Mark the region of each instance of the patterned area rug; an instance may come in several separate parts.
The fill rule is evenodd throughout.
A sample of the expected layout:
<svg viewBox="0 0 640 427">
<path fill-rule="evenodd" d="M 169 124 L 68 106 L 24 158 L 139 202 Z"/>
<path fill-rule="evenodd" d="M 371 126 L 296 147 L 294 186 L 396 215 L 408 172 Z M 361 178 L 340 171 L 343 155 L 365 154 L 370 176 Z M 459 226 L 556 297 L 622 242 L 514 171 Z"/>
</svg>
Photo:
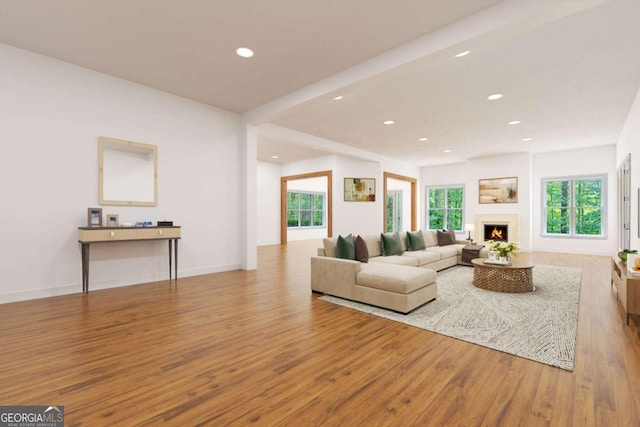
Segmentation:
<svg viewBox="0 0 640 427">
<path fill-rule="evenodd" d="M 533 268 L 535 291 L 530 293 L 515 294 L 499 293 L 475 288 L 472 284 L 473 268 L 460 266 L 438 272 L 438 282 L 437 299 L 405 315 L 384 309 L 325 295 L 319 299 L 420 328 L 568 370 L 573 372 L 581 275 L 581 269 L 538 265 Z"/>
</svg>

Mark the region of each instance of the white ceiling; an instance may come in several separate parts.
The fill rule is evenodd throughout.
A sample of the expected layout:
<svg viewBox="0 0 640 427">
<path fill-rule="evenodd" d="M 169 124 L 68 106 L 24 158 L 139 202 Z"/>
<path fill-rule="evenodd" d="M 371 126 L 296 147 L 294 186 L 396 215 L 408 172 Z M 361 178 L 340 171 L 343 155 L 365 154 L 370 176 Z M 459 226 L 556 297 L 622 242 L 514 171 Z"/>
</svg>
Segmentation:
<svg viewBox="0 0 640 427">
<path fill-rule="evenodd" d="M 271 134 L 259 137 L 259 159 L 285 162 L 354 148 L 420 165 L 450 163 L 498 152 L 526 151 L 533 152 L 614 144 L 640 84 L 640 1 L 634 0 L 267 0 L 188 0 L 179 2 L 167 0 L 108 1 L 84 0 L 30 1 L 0 0 L 0 42 L 32 51 L 242 114 L 253 123 L 269 123 L 293 130 L 294 137 L 278 138 Z M 242 45 L 256 50 L 255 58 L 241 59 L 233 52 Z M 485 98 L 496 91 L 505 94 L 503 99 L 491 102 Z M 470 48 L 471 54 L 455 59 L 453 54 Z M 381 124 L 386 119 L 396 120 L 392 127 Z M 522 120 L 520 125 L 507 126 L 510 120 Z M 332 100 L 338 93 L 345 97 L 339 101 Z M 420 136 L 429 137 L 428 142 L 418 142 Z"/>
</svg>

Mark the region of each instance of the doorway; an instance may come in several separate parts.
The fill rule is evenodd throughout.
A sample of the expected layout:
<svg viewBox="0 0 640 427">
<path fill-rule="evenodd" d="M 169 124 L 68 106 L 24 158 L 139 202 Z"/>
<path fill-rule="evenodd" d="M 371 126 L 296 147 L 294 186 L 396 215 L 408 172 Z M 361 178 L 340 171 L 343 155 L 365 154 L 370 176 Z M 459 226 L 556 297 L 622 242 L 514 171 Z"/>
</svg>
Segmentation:
<svg viewBox="0 0 640 427">
<path fill-rule="evenodd" d="M 281 177 L 281 198 L 280 221 L 280 238 L 282 246 L 288 242 L 288 189 L 290 181 L 302 180 L 314 178 L 326 177 L 327 188 L 326 197 L 326 221 L 327 237 L 332 237 L 332 170 L 324 171 Z"/>
<path fill-rule="evenodd" d="M 627 154 L 623 161 L 618 168 L 619 217 L 618 244 L 620 250 L 629 249 L 631 242 L 631 232 L 630 228 L 631 218 L 631 177 L 630 172 L 631 164 L 630 154 Z"/>
<path fill-rule="evenodd" d="M 383 189 L 385 204 L 383 211 L 383 232 L 393 231 L 394 224 L 397 224 L 397 219 L 393 219 L 394 211 L 388 209 L 389 205 L 389 196 L 393 191 L 396 195 L 391 198 L 398 198 L 396 189 L 392 189 L 391 180 L 397 180 L 409 184 L 409 201 L 408 199 L 409 212 L 407 213 L 405 208 L 401 208 L 404 216 L 409 218 L 410 224 L 409 232 L 417 229 L 417 179 L 384 171 L 383 176 Z M 400 206 L 404 206 L 406 201 L 404 192 L 400 192 L 401 196 L 401 200 L 395 200 L 393 203 Z M 399 228 L 408 225 L 401 220 Z M 401 228 L 396 231 L 402 231 Z"/>
</svg>

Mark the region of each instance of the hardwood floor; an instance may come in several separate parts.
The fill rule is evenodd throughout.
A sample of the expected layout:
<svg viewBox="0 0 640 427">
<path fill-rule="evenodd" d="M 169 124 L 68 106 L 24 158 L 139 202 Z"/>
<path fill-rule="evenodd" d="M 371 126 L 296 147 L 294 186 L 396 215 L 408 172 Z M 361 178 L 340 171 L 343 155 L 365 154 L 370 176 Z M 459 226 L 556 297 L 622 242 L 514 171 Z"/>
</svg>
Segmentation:
<svg viewBox="0 0 640 427">
<path fill-rule="evenodd" d="M 314 254 L 317 242 L 292 242 L 286 246 L 260 247 L 258 271 L 237 271 L 181 279 L 177 284 L 166 281 L 122 288 L 0 305 L 0 404 L 39 405 L 65 405 L 66 426 L 165 425 L 408 426 L 475 425 L 534 426 L 541 425 L 574 426 L 640 425 L 640 337 L 637 316 L 627 325 L 609 278 L 609 259 L 605 257 L 535 253 L 531 255 L 538 264 L 559 265 L 583 268 L 575 372 L 570 372 L 320 301 L 309 290 L 309 256 Z"/>
</svg>

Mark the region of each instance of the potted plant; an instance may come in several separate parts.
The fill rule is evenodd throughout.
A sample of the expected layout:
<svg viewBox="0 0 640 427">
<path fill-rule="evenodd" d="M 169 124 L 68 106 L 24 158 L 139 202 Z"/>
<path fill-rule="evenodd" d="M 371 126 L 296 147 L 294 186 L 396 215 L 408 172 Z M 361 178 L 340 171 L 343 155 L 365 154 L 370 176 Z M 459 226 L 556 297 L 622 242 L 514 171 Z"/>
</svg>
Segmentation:
<svg viewBox="0 0 640 427">
<path fill-rule="evenodd" d="M 489 251 L 494 253 L 498 261 L 503 261 L 508 262 L 512 255 L 517 257 L 517 251 L 520 250 L 519 246 L 514 242 L 494 241 L 490 241 L 488 248 Z"/>
<path fill-rule="evenodd" d="M 625 262 L 627 261 L 627 255 L 630 254 L 637 254 L 638 252 L 637 250 L 631 249 L 624 249 L 624 250 L 620 252 L 617 254 L 620 259 Z"/>
</svg>

